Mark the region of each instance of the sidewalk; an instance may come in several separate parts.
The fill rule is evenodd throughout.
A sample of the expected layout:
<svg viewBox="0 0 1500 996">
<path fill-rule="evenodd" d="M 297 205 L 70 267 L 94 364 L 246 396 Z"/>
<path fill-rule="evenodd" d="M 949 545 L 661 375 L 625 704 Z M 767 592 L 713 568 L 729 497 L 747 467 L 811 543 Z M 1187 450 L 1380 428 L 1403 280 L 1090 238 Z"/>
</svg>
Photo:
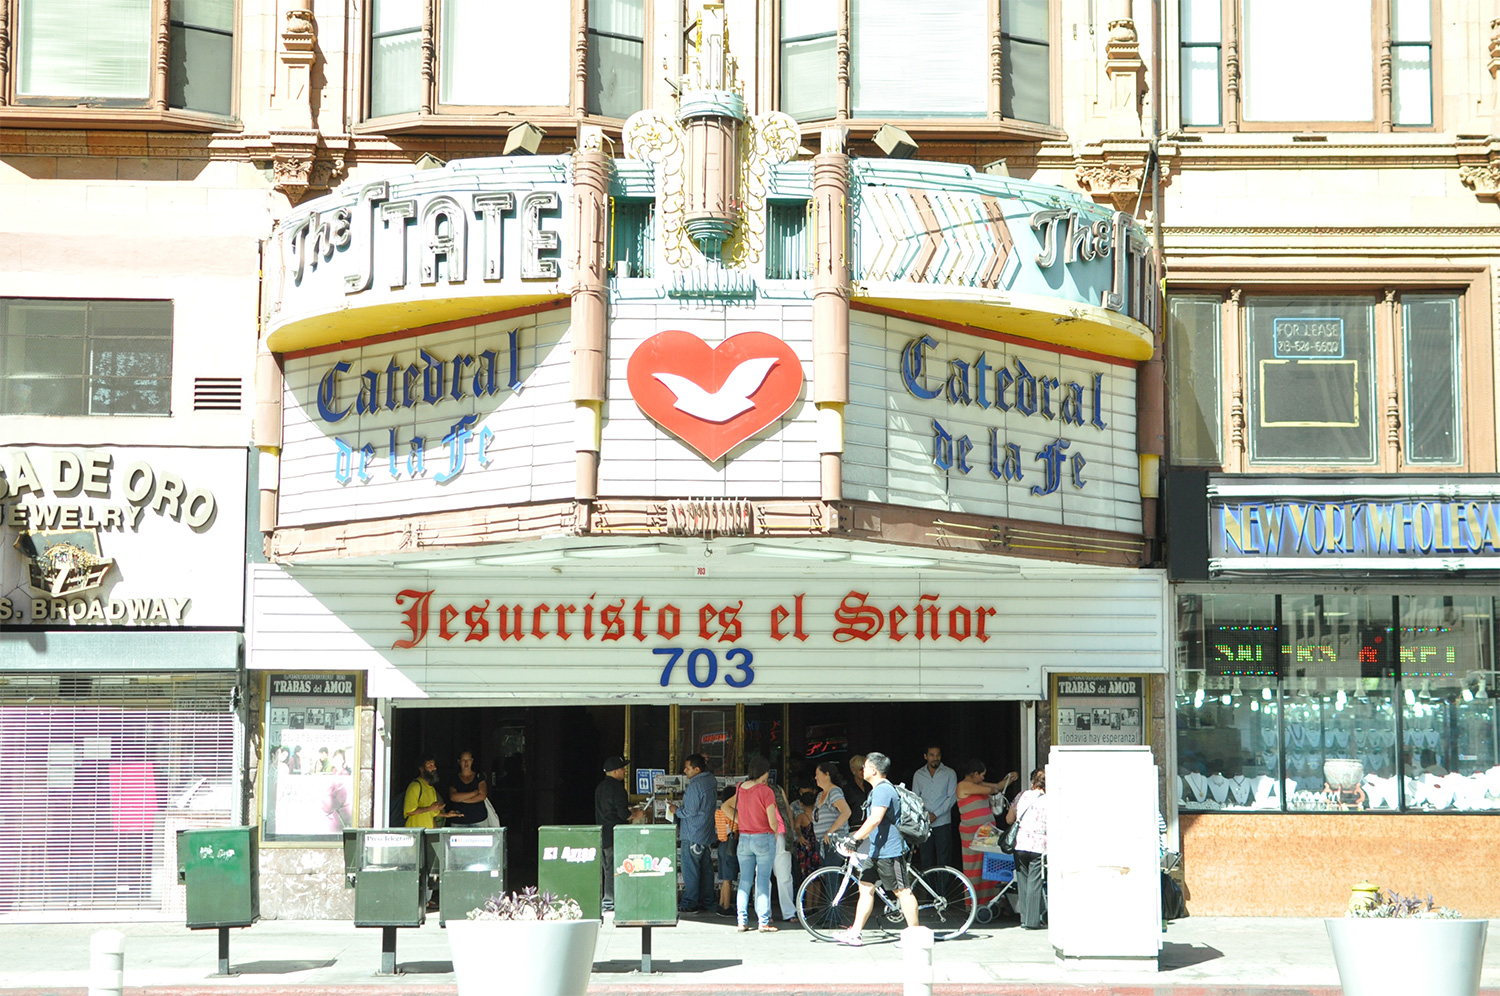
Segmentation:
<svg viewBox="0 0 1500 996">
<path fill-rule="evenodd" d="M 446 932 L 432 919 L 422 928 L 398 930 L 396 977 L 379 977 L 381 932 L 340 921 L 266 921 L 231 932 L 230 959 L 237 976 L 217 979 L 217 933 L 161 923 L 0 925 L 0 989 L 8 996 L 83 993 L 88 985 L 89 937 L 109 927 L 124 932 L 126 989 L 168 996 L 220 992 L 251 996 L 308 991 L 343 996 L 409 996 L 455 992 Z M 1056 964 L 1047 931 L 1023 931 L 1012 921 L 975 927 L 969 936 L 937 945 L 934 958 L 936 992 L 942 996 L 1055 993 L 1196 996 L 1211 993 L 1335 996 L 1341 991 L 1322 920 L 1282 918 L 1186 918 L 1169 926 L 1158 973 L 1111 974 Z M 692 916 L 676 927 L 653 930 L 653 975 L 639 974 L 641 930 L 605 925 L 600 937 L 589 994 L 671 996 L 691 993 L 900 994 L 902 952 L 890 938 L 868 932 L 864 949 L 852 949 L 817 941 L 792 923 L 773 935 L 735 932 L 728 920 Z M 1487 992 L 1500 996 L 1500 941 L 1490 940 L 1482 982 Z"/>
</svg>

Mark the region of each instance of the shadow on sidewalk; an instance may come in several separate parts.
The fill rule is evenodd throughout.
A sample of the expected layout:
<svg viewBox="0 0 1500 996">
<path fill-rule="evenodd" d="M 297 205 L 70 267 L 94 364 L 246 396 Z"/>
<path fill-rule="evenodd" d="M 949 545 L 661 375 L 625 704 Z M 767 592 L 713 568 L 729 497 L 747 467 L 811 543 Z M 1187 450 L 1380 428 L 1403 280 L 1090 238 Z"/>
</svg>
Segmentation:
<svg viewBox="0 0 1500 996">
<path fill-rule="evenodd" d="M 653 973 L 674 974 L 704 972 L 739 967 L 745 964 L 743 959 L 702 959 L 668 960 L 653 956 L 652 967 Z M 639 971 L 641 964 L 640 958 L 634 959 L 615 959 L 607 961 L 596 961 L 593 966 L 593 974 L 626 974 Z"/>
<path fill-rule="evenodd" d="M 233 961 L 230 966 L 237 975 L 282 975 L 333 967 L 337 962 L 333 959 L 325 960 L 267 960 L 238 963 Z"/>
<path fill-rule="evenodd" d="M 1160 971 L 1167 972 L 1200 964 L 1225 957 L 1223 952 L 1208 945 L 1201 945 L 1164 942 L 1162 948 L 1159 961 Z"/>
</svg>

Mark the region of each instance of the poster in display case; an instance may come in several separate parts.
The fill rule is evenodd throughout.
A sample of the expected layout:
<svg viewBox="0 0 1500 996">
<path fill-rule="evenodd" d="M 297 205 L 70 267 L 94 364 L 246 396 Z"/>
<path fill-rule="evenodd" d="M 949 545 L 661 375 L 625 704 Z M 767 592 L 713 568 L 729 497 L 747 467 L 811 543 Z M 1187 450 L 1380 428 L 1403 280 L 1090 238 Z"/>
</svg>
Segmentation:
<svg viewBox="0 0 1500 996">
<path fill-rule="evenodd" d="M 265 725 L 261 810 L 262 839 L 269 842 L 341 842 L 343 829 L 354 826 L 357 805 L 354 772 L 359 768 L 357 724 L 358 676 L 354 674 L 277 673 L 266 676 Z"/>
<path fill-rule="evenodd" d="M 1053 744 L 1061 745 L 1147 745 L 1147 736 L 1144 719 L 1148 714 L 1146 699 L 1146 678 L 1136 675 L 1053 675 L 1052 682 Z"/>
</svg>

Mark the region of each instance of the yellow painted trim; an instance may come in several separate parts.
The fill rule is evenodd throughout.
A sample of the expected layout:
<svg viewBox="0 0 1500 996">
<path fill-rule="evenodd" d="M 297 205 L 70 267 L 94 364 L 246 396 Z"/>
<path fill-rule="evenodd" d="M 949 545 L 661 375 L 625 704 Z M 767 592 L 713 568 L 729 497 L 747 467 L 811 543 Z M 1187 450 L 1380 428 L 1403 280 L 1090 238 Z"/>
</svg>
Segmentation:
<svg viewBox="0 0 1500 996">
<path fill-rule="evenodd" d="M 289 321 L 274 328 L 267 337 L 267 346 L 271 351 L 280 353 L 331 345 L 451 321 L 455 321 L 567 299 L 566 295 L 551 289 L 537 293 L 405 300 L 324 313 Z"/>
<path fill-rule="evenodd" d="M 867 304 L 1060 346 L 1139 362 L 1151 359 L 1156 347 L 1152 330 L 1128 317 L 1106 309 L 1038 295 L 1008 293 L 947 285 L 926 285 L 902 282 L 855 284 L 852 299 Z"/>
</svg>

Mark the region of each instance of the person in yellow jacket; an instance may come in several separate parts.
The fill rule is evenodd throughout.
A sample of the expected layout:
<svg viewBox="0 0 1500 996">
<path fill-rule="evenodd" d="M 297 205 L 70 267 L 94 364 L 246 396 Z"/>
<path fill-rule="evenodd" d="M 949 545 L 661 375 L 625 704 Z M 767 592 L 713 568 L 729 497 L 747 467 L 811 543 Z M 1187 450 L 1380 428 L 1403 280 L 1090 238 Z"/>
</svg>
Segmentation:
<svg viewBox="0 0 1500 996">
<path fill-rule="evenodd" d="M 418 775 L 406 789 L 403 808 L 406 827 L 434 828 L 440 825 L 441 818 L 447 815 L 446 805 L 437 789 L 438 773 L 435 757 L 427 755 L 419 766 Z"/>
</svg>

